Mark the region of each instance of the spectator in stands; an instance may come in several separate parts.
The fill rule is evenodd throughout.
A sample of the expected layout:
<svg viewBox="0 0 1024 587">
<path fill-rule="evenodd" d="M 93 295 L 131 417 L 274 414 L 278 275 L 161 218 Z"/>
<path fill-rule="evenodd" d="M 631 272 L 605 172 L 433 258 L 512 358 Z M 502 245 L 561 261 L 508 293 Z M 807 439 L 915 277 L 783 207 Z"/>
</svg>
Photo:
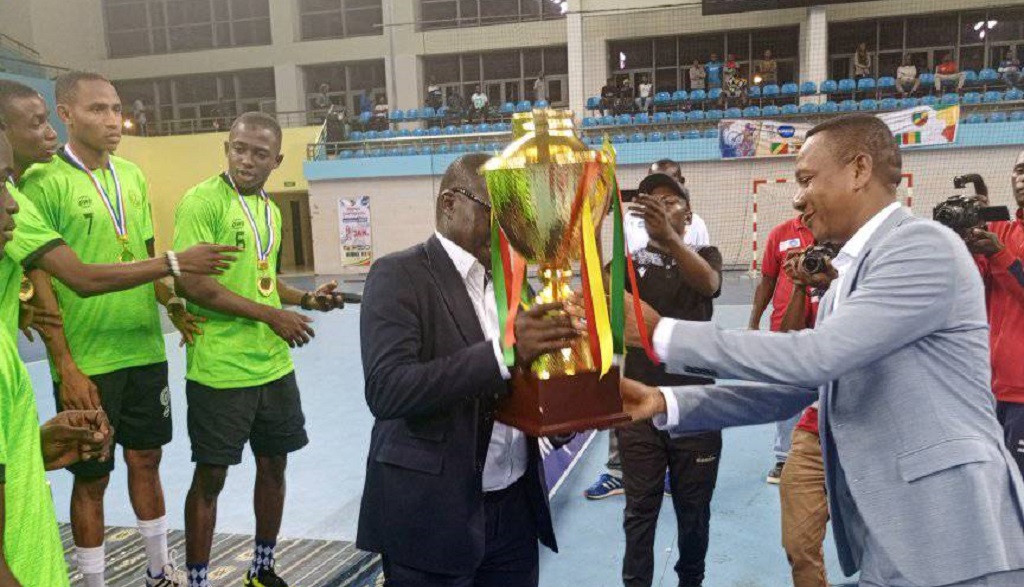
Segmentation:
<svg viewBox="0 0 1024 587">
<path fill-rule="evenodd" d="M 605 86 L 602 87 L 601 94 L 601 110 L 604 115 L 615 114 L 616 112 L 616 104 L 618 96 L 618 88 L 614 79 L 612 78 L 608 78 Z"/>
<path fill-rule="evenodd" d="M 792 436 L 792 445 L 779 485 L 782 526 L 782 541 L 791 569 L 793 587 L 828 587 L 828 583 L 823 548 L 829 516 L 823 458 L 818 429 L 818 403 L 816 402 L 803 412 Z M 830 265 L 828 272 L 810 275 L 801 269 L 803 249 L 789 251 L 783 269 L 795 286 L 781 323 L 780 332 L 796 331 L 814 327 L 820 298 L 835 276 Z"/>
<path fill-rule="evenodd" d="M 371 114 L 375 103 L 373 100 L 373 92 L 364 92 L 358 96 L 358 105 L 360 114 L 370 112 Z"/>
<path fill-rule="evenodd" d="M 1011 87 L 1016 88 L 1019 84 L 1021 80 L 1021 63 L 1014 50 L 1008 49 L 1003 59 L 1000 63 L 998 70 L 1006 84 Z"/>
<path fill-rule="evenodd" d="M 723 64 L 719 59 L 718 53 L 712 53 L 709 60 L 705 65 L 707 87 L 710 89 L 722 87 L 722 74 Z"/>
<path fill-rule="evenodd" d="M 914 64 L 912 58 L 908 54 L 903 56 L 902 64 L 896 69 L 896 86 L 899 92 L 903 96 L 913 94 L 918 90 L 920 83 L 918 76 L 917 68 Z"/>
<path fill-rule="evenodd" d="M 137 129 L 137 134 L 141 136 L 147 136 L 148 132 L 147 130 L 148 120 L 146 110 L 147 110 L 141 97 L 137 97 L 133 104 L 133 116 Z"/>
<path fill-rule="evenodd" d="M 629 112 L 633 108 L 636 95 L 635 93 L 635 89 L 629 76 L 625 76 L 621 79 L 618 96 L 618 103 L 617 112 Z"/>
<path fill-rule="evenodd" d="M 471 98 L 472 106 L 472 117 L 478 117 L 481 122 L 486 121 L 488 115 L 489 103 L 489 98 L 486 94 L 482 92 L 481 87 L 477 85 L 474 93 Z"/>
<path fill-rule="evenodd" d="M 646 76 L 642 76 L 637 91 L 637 95 L 635 102 L 637 109 L 642 112 L 650 112 L 653 104 L 653 85 Z"/>
<path fill-rule="evenodd" d="M 736 104 L 742 106 L 747 81 L 740 75 L 740 71 L 734 55 L 730 54 L 723 70 L 725 83 L 723 89 L 724 90 L 720 101 L 723 108 Z"/>
<path fill-rule="evenodd" d="M 440 86 L 433 79 L 428 83 L 426 105 L 435 109 L 442 107 L 442 94 Z"/>
<path fill-rule="evenodd" d="M 756 72 L 755 83 L 760 84 L 774 84 L 778 83 L 777 75 L 778 65 L 772 54 L 772 51 L 769 49 L 764 51 L 763 59 L 758 62 Z"/>
<path fill-rule="evenodd" d="M 690 91 L 706 89 L 706 80 L 707 74 L 703 66 L 698 59 L 695 59 L 689 69 Z"/>
<path fill-rule="evenodd" d="M 794 287 L 793 283 L 782 269 L 785 260 L 789 251 L 803 249 L 814 244 L 814 237 L 810 230 L 803 222 L 801 216 L 797 216 L 774 227 L 766 239 L 762 260 L 760 281 L 755 291 L 749 323 L 749 329 L 759 330 L 761 318 L 770 301 L 773 307 L 770 322 L 770 329 L 777 332 L 781 329 L 782 319 L 791 298 Z M 774 449 L 776 463 L 767 476 L 767 483 L 778 484 L 789 454 L 793 430 L 801 415 L 798 414 L 788 420 L 779 421 L 776 425 L 776 433 Z"/>
<path fill-rule="evenodd" d="M 534 102 L 547 101 L 546 95 L 547 85 L 545 74 L 542 70 L 535 81 L 533 87 L 535 99 Z"/>
<path fill-rule="evenodd" d="M 948 53 L 944 55 L 941 63 L 936 67 L 934 88 L 937 92 L 941 92 L 943 83 L 949 81 L 956 81 L 958 93 L 962 89 L 965 82 L 965 75 L 959 69 L 951 54 Z"/>
<path fill-rule="evenodd" d="M 374 101 L 375 102 L 373 112 L 374 129 L 379 131 L 388 129 L 388 122 L 389 110 L 386 95 L 377 95 Z"/>
<path fill-rule="evenodd" d="M 857 79 L 872 77 L 873 66 L 872 61 L 872 54 L 868 51 L 866 43 L 860 43 L 854 57 L 853 68 L 854 66 L 854 77 Z"/>
<path fill-rule="evenodd" d="M 1016 158 L 1011 174 L 1011 188 L 1017 207 L 1016 220 L 989 223 L 973 230 L 965 239 L 969 250 L 973 253 L 985 284 L 991 348 L 993 387 L 997 402 L 997 416 L 1003 428 L 1006 445 L 1024 474 L 1024 363 L 1022 359 L 1024 322 L 1024 150 Z M 983 205 L 989 205 L 987 188 L 982 188 L 983 184 L 975 183 L 978 198 Z"/>
<path fill-rule="evenodd" d="M 461 124 L 466 110 L 466 106 L 464 98 L 457 89 L 452 89 L 449 94 L 446 105 L 447 109 L 446 119 L 453 124 Z"/>
</svg>

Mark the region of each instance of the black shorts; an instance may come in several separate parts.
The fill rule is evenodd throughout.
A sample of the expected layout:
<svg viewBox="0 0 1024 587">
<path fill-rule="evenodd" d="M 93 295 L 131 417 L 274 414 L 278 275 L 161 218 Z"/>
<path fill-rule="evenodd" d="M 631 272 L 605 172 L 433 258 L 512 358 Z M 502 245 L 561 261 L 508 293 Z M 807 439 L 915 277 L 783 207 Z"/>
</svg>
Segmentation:
<svg viewBox="0 0 1024 587">
<path fill-rule="evenodd" d="M 188 429 L 192 447 L 192 461 L 201 464 L 230 466 L 240 463 L 244 445 L 249 442 L 255 456 L 281 456 L 299 450 L 309 442 L 304 426 L 305 422 L 294 371 L 277 380 L 255 387 L 228 389 L 215 389 L 190 380 L 186 384 L 188 407 Z"/>
<path fill-rule="evenodd" d="M 128 368 L 89 377 L 99 390 L 102 406 L 115 433 L 114 441 L 129 450 L 149 450 L 158 449 L 171 441 L 173 433 L 167 362 Z M 82 462 L 69 466 L 68 470 L 77 476 L 96 478 L 108 475 L 114 468 L 113 453 L 107 462 Z M 59 395 L 59 384 L 54 382 L 54 393 L 58 411 L 62 411 Z"/>
</svg>

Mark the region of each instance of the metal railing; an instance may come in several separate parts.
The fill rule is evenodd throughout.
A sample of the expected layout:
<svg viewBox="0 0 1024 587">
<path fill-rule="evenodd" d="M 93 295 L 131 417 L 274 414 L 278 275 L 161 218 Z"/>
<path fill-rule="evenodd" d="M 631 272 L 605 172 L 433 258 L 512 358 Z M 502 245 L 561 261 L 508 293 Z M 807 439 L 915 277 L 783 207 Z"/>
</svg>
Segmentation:
<svg viewBox="0 0 1024 587">
<path fill-rule="evenodd" d="M 8 47 L 18 52 L 27 58 L 37 60 L 41 57 L 40 53 L 32 47 L 13 38 L 8 35 L 0 33 L 0 47 Z"/>
<path fill-rule="evenodd" d="M 144 129 L 140 129 L 132 116 L 128 115 L 126 119 L 132 120 L 132 134 L 147 136 L 161 136 L 195 134 L 227 131 L 237 115 L 231 115 L 151 121 L 147 121 Z M 283 128 L 293 128 L 323 124 L 323 116 L 311 111 L 288 111 L 284 112 L 268 113 L 275 117 Z"/>
</svg>

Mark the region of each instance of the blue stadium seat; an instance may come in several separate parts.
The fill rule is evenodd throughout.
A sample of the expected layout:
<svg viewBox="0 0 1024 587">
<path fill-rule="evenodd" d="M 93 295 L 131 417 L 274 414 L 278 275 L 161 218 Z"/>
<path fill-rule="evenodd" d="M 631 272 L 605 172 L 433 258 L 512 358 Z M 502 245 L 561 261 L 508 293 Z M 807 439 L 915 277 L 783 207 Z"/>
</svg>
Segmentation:
<svg viewBox="0 0 1024 587">
<path fill-rule="evenodd" d="M 995 103 L 999 102 L 1003 100 L 1003 96 L 1002 92 L 997 91 L 993 90 L 989 90 L 984 93 L 982 100 L 986 103 Z"/>
<path fill-rule="evenodd" d="M 511 102 L 505 102 L 500 109 L 500 113 L 503 115 L 510 115 L 515 113 L 516 109 L 515 104 Z"/>
<path fill-rule="evenodd" d="M 690 121 L 698 121 L 706 119 L 706 112 L 699 110 L 695 110 L 687 113 L 687 119 Z"/>
<path fill-rule="evenodd" d="M 387 149 L 385 156 L 403 156 L 403 149 L 396 147 Z"/>
<path fill-rule="evenodd" d="M 420 118 L 424 120 L 428 120 L 432 119 L 436 117 L 436 110 L 432 107 L 426 106 L 421 109 L 420 114 Z"/>
<path fill-rule="evenodd" d="M 956 93 L 945 93 L 941 98 L 941 104 L 946 105 L 954 105 L 959 103 L 960 99 L 960 95 Z"/>
<path fill-rule="evenodd" d="M 762 87 L 762 97 L 767 98 L 773 98 L 778 97 L 780 93 L 780 87 L 776 84 L 767 84 Z"/>
<path fill-rule="evenodd" d="M 630 125 L 633 123 L 631 115 L 627 114 L 621 114 L 616 117 L 616 124 L 622 126 Z"/>
<path fill-rule="evenodd" d="M 649 135 L 648 140 L 650 142 L 660 142 L 664 140 L 664 135 L 660 132 L 654 132 Z"/>
<path fill-rule="evenodd" d="M 803 82 L 800 86 L 800 94 L 806 96 L 814 95 L 818 93 L 818 88 L 814 81 Z"/>
<path fill-rule="evenodd" d="M 358 120 L 362 123 L 367 125 L 372 119 L 372 113 L 368 112 L 362 112 L 359 116 Z"/>
<path fill-rule="evenodd" d="M 410 109 L 406 111 L 405 116 L 406 121 L 417 121 L 420 117 L 420 110 L 413 108 L 415 109 Z"/>
<path fill-rule="evenodd" d="M 885 91 L 894 91 L 896 88 L 896 81 L 894 77 L 888 76 L 884 76 L 877 79 L 877 89 Z"/>
<path fill-rule="evenodd" d="M 591 117 L 585 117 L 582 122 L 582 126 L 585 128 L 598 126 L 598 122 L 597 118 Z"/>
<path fill-rule="evenodd" d="M 611 126 L 615 124 L 617 119 L 612 115 L 605 115 L 599 119 L 600 125 L 605 126 Z"/>
<path fill-rule="evenodd" d="M 535 105 L 536 108 L 541 109 L 545 109 L 549 108 L 550 104 L 547 100 L 539 100 Z"/>
<path fill-rule="evenodd" d="M 858 105 L 856 101 L 848 99 L 842 101 L 839 105 L 839 112 L 852 112 L 856 110 Z"/>
<path fill-rule="evenodd" d="M 919 79 L 921 88 L 929 91 L 934 87 L 935 77 L 933 73 L 926 72 L 919 75 Z"/>
<path fill-rule="evenodd" d="M 629 141 L 631 143 L 640 143 L 647 142 L 647 138 L 645 134 L 637 132 L 631 135 Z"/>
<path fill-rule="evenodd" d="M 723 92 L 721 88 L 711 88 L 707 93 L 708 100 L 712 101 L 716 101 L 720 99 Z"/>
<path fill-rule="evenodd" d="M 752 105 L 743 109 L 742 113 L 743 117 L 752 118 L 761 116 L 761 110 L 757 105 Z"/>
<path fill-rule="evenodd" d="M 414 156 L 419 154 L 419 149 L 415 146 L 406 146 L 402 151 L 403 155 L 408 156 Z"/>
<path fill-rule="evenodd" d="M 799 112 L 802 114 L 814 114 L 819 112 L 819 105 L 814 103 L 807 103 L 799 106 Z"/>
<path fill-rule="evenodd" d="M 762 95 L 762 90 L 761 86 L 757 85 L 753 85 L 748 88 L 747 93 L 749 98 L 760 98 Z"/>
<path fill-rule="evenodd" d="M 487 133 L 494 132 L 494 129 L 491 124 L 486 123 L 482 123 L 477 125 L 476 132 L 481 133 Z"/>
<path fill-rule="evenodd" d="M 449 110 L 447 106 L 442 106 L 436 110 L 435 118 L 439 119 L 443 119 L 447 117 Z"/>
<path fill-rule="evenodd" d="M 360 141 L 364 139 L 364 133 L 361 131 L 352 131 L 349 135 L 349 140 L 354 141 Z"/>
<path fill-rule="evenodd" d="M 795 115 L 799 113 L 799 107 L 794 104 L 784 104 L 781 109 L 781 113 L 784 115 Z"/>
<path fill-rule="evenodd" d="M 685 122 L 687 118 L 686 112 L 682 111 L 674 111 L 670 113 L 670 119 L 671 123 L 677 124 Z"/>
<path fill-rule="evenodd" d="M 997 82 L 1000 80 L 1000 76 L 996 70 L 992 68 L 984 68 L 979 72 L 978 77 L 979 82 L 985 84 L 989 84 Z"/>
<path fill-rule="evenodd" d="M 826 80 L 821 83 L 820 88 L 820 92 L 826 94 L 832 94 L 838 92 L 838 83 L 834 80 Z"/>
<path fill-rule="evenodd" d="M 468 146 L 468 152 L 483 152 L 485 149 L 482 143 L 473 143 Z"/>
<path fill-rule="evenodd" d="M 939 98 L 933 95 L 929 95 L 922 98 L 920 104 L 927 106 L 936 106 L 939 102 Z"/>
<path fill-rule="evenodd" d="M 736 107 L 731 107 L 726 110 L 724 114 L 725 118 L 734 119 L 740 118 L 743 116 L 741 108 Z"/>
<path fill-rule="evenodd" d="M 965 124 L 980 124 L 985 122 L 985 118 L 982 114 L 978 113 L 972 113 L 965 118 L 964 121 Z"/>
<path fill-rule="evenodd" d="M 879 104 L 879 109 L 885 111 L 889 111 L 898 109 L 899 105 L 898 100 L 892 97 L 888 97 L 881 100 Z"/>
<path fill-rule="evenodd" d="M 454 135 L 459 133 L 459 128 L 454 125 L 449 125 L 444 127 L 443 131 L 445 135 Z"/>
<path fill-rule="evenodd" d="M 447 154 L 452 151 L 451 146 L 447 144 L 442 144 L 437 146 L 435 152 L 438 154 Z"/>
<path fill-rule="evenodd" d="M 967 92 L 963 95 L 962 100 L 964 104 L 979 104 L 982 100 L 982 96 L 977 92 Z"/>
<path fill-rule="evenodd" d="M 426 144 L 421 147 L 420 152 L 424 155 L 431 155 L 435 153 L 436 149 L 433 145 Z"/>
<path fill-rule="evenodd" d="M 790 82 L 782 85 L 780 89 L 780 95 L 783 97 L 796 97 L 800 92 L 799 86 L 795 83 Z"/>
<path fill-rule="evenodd" d="M 693 103 L 699 103 L 704 102 L 707 98 L 707 93 L 703 90 L 698 89 L 690 92 L 688 100 Z"/>
<path fill-rule="evenodd" d="M 859 102 L 858 109 L 862 111 L 874 111 L 878 109 L 878 102 L 873 99 L 866 99 Z"/>
<path fill-rule="evenodd" d="M 920 99 L 913 97 L 907 97 L 899 100 L 899 107 L 903 109 L 912 108 L 918 106 L 920 103 Z"/>
<path fill-rule="evenodd" d="M 669 114 L 666 112 L 656 112 L 653 118 L 653 122 L 657 124 L 663 124 L 669 122 Z"/>
<path fill-rule="evenodd" d="M 338 158 L 343 159 L 348 159 L 352 158 L 354 153 L 352 150 L 346 150 L 343 150 L 338 153 Z"/>
<path fill-rule="evenodd" d="M 1008 121 L 1008 116 L 1006 112 L 992 112 L 989 116 L 989 123 L 1002 123 Z"/>
<path fill-rule="evenodd" d="M 645 112 L 642 112 L 635 115 L 634 120 L 634 124 L 650 124 L 651 120 L 649 114 Z"/>
<path fill-rule="evenodd" d="M 718 129 L 713 127 L 704 130 L 703 135 L 704 138 L 718 138 Z"/>
<path fill-rule="evenodd" d="M 400 137 L 401 138 L 407 138 L 411 136 L 412 136 L 412 131 L 409 129 L 401 129 L 396 132 L 396 136 Z"/>
<path fill-rule="evenodd" d="M 706 112 L 706 119 L 715 121 L 720 120 L 724 117 L 724 112 L 719 109 L 711 109 Z"/>
<path fill-rule="evenodd" d="M 979 83 L 979 77 L 978 73 L 973 70 L 963 70 L 965 85 L 975 85 Z"/>
<path fill-rule="evenodd" d="M 820 112 L 825 113 L 834 113 L 838 112 L 839 108 L 837 103 L 832 101 L 828 101 L 823 104 L 819 107 Z"/>
<path fill-rule="evenodd" d="M 390 130 L 391 129 L 388 129 L 381 131 L 379 136 L 383 139 L 387 139 L 394 138 L 395 134 L 394 131 Z"/>
<path fill-rule="evenodd" d="M 463 134 L 471 134 L 476 132 L 476 126 L 472 124 L 462 124 L 459 132 Z"/>
<path fill-rule="evenodd" d="M 672 96 L 670 93 L 662 91 L 655 94 L 653 101 L 654 107 L 663 107 L 668 106 L 672 104 Z"/>
<path fill-rule="evenodd" d="M 671 104 L 678 105 L 682 104 L 688 100 L 688 93 L 684 90 L 676 90 L 671 96 Z"/>
<path fill-rule="evenodd" d="M 352 157 L 355 158 L 362 158 L 367 156 L 366 150 L 362 149 L 358 149 L 353 153 Z"/>
<path fill-rule="evenodd" d="M 533 106 L 531 101 L 527 100 L 521 100 L 516 106 L 516 112 L 520 113 L 529 112 L 532 110 Z"/>
<path fill-rule="evenodd" d="M 611 144 L 619 144 L 626 143 L 629 139 L 623 134 L 617 134 L 611 137 Z"/>
<path fill-rule="evenodd" d="M 779 116 L 781 112 L 780 108 L 773 104 L 763 106 L 762 111 L 762 116 L 768 117 L 772 117 Z"/>
<path fill-rule="evenodd" d="M 601 109 L 601 99 L 597 96 L 589 97 L 586 102 L 586 107 L 588 111 L 595 111 Z"/>
<path fill-rule="evenodd" d="M 857 81 L 857 91 L 861 92 L 865 92 L 874 91 L 876 88 L 876 80 L 872 78 L 862 78 Z"/>
<path fill-rule="evenodd" d="M 1024 90 L 1014 88 L 1007 91 L 1004 95 L 1004 101 L 1019 101 L 1024 99 Z"/>
<path fill-rule="evenodd" d="M 405 112 L 399 109 L 389 112 L 389 120 L 393 122 L 401 122 L 405 120 Z"/>
<path fill-rule="evenodd" d="M 701 131 L 694 129 L 686 131 L 683 135 L 685 139 L 701 139 Z"/>
<path fill-rule="evenodd" d="M 442 128 L 438 126 L 434 126 L 427 130 L 427 135 L 435 137 L 443 134 Z"/>
<path fill-rule="evenodd" d="M 364 140 L 376 140 L 380 137 L 378 132 L 374 130 L 369 130 L 371 131 L 366 131 L 364 134 Z"/>
<path fill-rule="evenodd" d="M 856 88 L 856 82 L 852 79 L 846 78 L 848 79 L 843 79 L 838 82 L 838 93 L 853 93 Z"/>
<path fill-rule="evenodd" d="M 682 140 L 682 133 L 679 131 L 670 131 L 667 135 L 667 140 L 671 141 L 675 141 Z"/>
<path fill-rule="evenodd" d="M 1019 111 L 1014 111 L 1009 114 L 1009 121 L 1013 122 L 1017 122 L 1024 121 L 1024 111 L 1018 110 Z"/>
<path fill-rule="evenodd" d="M 367 150 L 367 156 L 370 157 L 381 157 L 384 155 L 384 151 L 382 149 L 378 149 L 374 148 L 376 149 L 371 149 Z"/>
</svg>

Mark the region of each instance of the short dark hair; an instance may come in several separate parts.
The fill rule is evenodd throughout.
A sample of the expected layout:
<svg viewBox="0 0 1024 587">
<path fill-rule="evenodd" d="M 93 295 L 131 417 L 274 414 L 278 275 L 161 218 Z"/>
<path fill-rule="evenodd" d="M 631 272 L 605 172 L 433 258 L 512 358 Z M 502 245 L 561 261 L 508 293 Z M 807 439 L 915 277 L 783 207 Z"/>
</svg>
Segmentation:
<svg viewBox="0 0 1024 587">
<path fill-rule="evenodd" d="M 283 134 L 279 123 L 274 117 L 266 113 L 254 111 L 250 111 L 242 114 L 236 118 L 231 127 L 232 130 L 241 125 L 263 129 L 271 131 L 280 145 L 283 139 Z"/>
<path fill-rule="evenodd" d="M 483 153 L 471 153 L 463 155 L 454 161 L 446 170 L 441 180 L 435 206 L 435 219 L 439 220 L 441 216 L 441 194 L 454 188 L 467 188 L 477 181 L 481 181 L 481 167 L 491 159 L 491 155 Z"/>
<path fill-rule="evenodd" d="M 39 92 L 30 86 L 10 80 L 0 80 L 0 127 L 6 124 L 6 110 L 14 100 L 27 98 L 40 97 Z"/>
<path fill-rule="evenodd" d="M 873 163 L 873 175 L 883 183 L 893 188 L 899 185 L 902 178 L 902 157 L 891 129 L 878 117 L 868 114 L 850 114 L 831 119 L 817 125 L 807 133 L 806 139 L 826 132 L 828 141 L 827 145 L 836 159 L 844 164 L 852 160 L 860 153 L 865 153 L 871 156 Z"/>
<path fill-rule="evenodd" d="M 89 81 L 99 81 L 111 83 L 109 79 L 99 73 L 80 71 L 71 71 L 61 75 L 56 79 L 55 88 L 56 102 L 59 104 L 68 104 L 72 102 L 76 99 L 77 87 L 80 82 Z"/>
</svg>

